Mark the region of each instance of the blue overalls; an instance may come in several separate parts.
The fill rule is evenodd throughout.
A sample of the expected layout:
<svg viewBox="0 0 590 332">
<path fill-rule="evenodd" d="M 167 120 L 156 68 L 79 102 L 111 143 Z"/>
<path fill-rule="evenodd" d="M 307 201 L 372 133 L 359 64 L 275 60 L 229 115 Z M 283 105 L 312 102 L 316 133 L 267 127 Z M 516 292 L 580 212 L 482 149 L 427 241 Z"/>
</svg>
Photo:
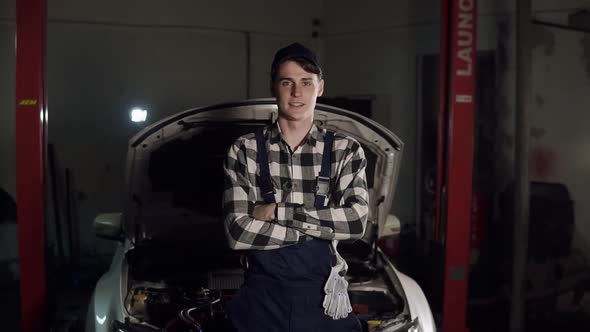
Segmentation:
<svg viewBox="0 0 590 332">
<path fill-rule="evenodd" d="M 253 250 L 246 254 L 247 262 L 246 281 L 228 304 L 228 314 L 238 332 L 345 332 L 360 331 L 360 323 L 352 312 L 347 318 L 335 320 L 324 314 L 322 303 L 324 296 L 323 288 L 335 259 L 331 251 L 329 241 L 317 239 L 273 250 Z M 259 185 L 266 203 L 274 203 L 274 191 L 270 178 L 266 146 L 262 131 L 258 131 L 256 135 L 258 152 L 257 159 L 260 169 Z M 333 133 L 328 131 L 324 138 L 325 143 L 321 170 L 317 181 L 330 178 L 331 156 Z M 324 205 L 325 196 L 316 194 L 315 206 L 320 207 Z"/>
</svg>

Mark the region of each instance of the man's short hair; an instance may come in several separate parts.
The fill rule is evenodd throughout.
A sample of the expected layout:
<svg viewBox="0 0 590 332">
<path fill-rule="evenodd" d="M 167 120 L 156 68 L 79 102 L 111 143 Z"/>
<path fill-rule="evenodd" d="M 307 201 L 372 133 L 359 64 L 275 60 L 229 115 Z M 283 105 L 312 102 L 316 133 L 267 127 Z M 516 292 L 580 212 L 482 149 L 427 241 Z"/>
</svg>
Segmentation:
<svg viewBox="0 0 590 332">
<path fill-rule="evenodd" d="M 271 67 L 270 80 L 270 89 L 273 96 L 275 95 L 274 90 L 278 73 L 278 69 L 282 63 L 289 60 L 294 61 L 300 65 L 306 72 L 317 74 L 319 79 L 323 78 L 322 70 L 316 55 L 313 51 L 298 43 L 294 43 L 276 51 Z"/>
</svg>

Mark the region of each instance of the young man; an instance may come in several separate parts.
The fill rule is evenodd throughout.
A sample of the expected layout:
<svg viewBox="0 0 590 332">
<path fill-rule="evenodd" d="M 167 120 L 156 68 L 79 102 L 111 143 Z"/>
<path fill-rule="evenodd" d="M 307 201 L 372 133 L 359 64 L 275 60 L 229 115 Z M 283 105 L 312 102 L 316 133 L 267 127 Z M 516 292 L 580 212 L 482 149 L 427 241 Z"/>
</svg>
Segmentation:
<svg viewBox="0 0 590 332">
<path fill-rule="evenodd" d="M 281 331 L 360 331 L 359 323 L 351 310 L 346 289 L 348 284 L 342 276 L 346 271 L 346 264 L 336 251 L 336 241 L 360 239 L 364 233 L 368 211 L 368 193 L 365 175 L 366 160 L 360 144 L 354 139 L 338 133 L 331 133 L 313 123 L 317 97 L 322 95 L 324 87 L 321 68 L 314 53 L 300 44 L 296 43 L 279 50 L 275 55 L 271 68 L 271 93 L 276 97 L 278 108 L 278 121 L 258 132 L 241 137 L 231 146 L 224 166 L 225 176 L 225 188 L 223 200 L 225 229 L 230 247 L 237 250 L 247 250 L 245 257 L 246 281 L 228 305 L 229 315 L 238 331 Z"/>
</svg>

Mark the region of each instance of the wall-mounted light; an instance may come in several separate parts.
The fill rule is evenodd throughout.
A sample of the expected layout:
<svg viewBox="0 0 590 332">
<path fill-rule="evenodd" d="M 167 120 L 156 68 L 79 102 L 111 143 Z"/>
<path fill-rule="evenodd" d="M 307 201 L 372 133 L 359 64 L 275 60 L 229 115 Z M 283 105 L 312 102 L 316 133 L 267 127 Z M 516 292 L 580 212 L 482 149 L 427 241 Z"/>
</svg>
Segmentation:
<svg viewBox="0 0 590 332">
<path fill-rule="evenodd" d="M 130 113 L 131 121 L 136 122 L 145 122 L 147 117 L 147 110 L 139 108 L 133 108 L 131 112 Z"/>
</svg>

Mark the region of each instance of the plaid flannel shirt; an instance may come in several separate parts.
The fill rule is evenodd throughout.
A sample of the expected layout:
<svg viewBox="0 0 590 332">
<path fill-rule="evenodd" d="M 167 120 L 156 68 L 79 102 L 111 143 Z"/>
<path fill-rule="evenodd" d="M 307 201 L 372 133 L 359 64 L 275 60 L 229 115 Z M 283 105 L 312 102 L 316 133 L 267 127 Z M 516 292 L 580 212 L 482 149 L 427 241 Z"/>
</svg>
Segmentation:
<svg viewBox="0 0 590 332">
<path fill-rule="evenodd" d="M 225 183 L 223 198 L 224 224 L 230 248 L 238 250 L 270 250 L 316 238 L 328 240 L 339 240 L 358 239 L 363 236 L 368 214 L 368 192 L 365 171 L 367 162 L 361 145 L 353 138 L 336 133 L 334 137 L 332 156 L 330 187 L 325 207 L 314 208 L 316 180 L 321 168 L 325 130 L 314 124 L 301 145 L 293 152 L 283 139 L 278 123 L 266 127 L 264 133 L 266 139 L 270 171 L 277 207 L 275 211 L 276 217 L 275 221 L 263 221 L 253 218 L 253 211 L 256 204 L 265 204 L 256 179 L 260 169 L 257 163 L 257 147 L 254 133 L 239 137 L 230 148 L 224 165 Z"/>
</svg>

